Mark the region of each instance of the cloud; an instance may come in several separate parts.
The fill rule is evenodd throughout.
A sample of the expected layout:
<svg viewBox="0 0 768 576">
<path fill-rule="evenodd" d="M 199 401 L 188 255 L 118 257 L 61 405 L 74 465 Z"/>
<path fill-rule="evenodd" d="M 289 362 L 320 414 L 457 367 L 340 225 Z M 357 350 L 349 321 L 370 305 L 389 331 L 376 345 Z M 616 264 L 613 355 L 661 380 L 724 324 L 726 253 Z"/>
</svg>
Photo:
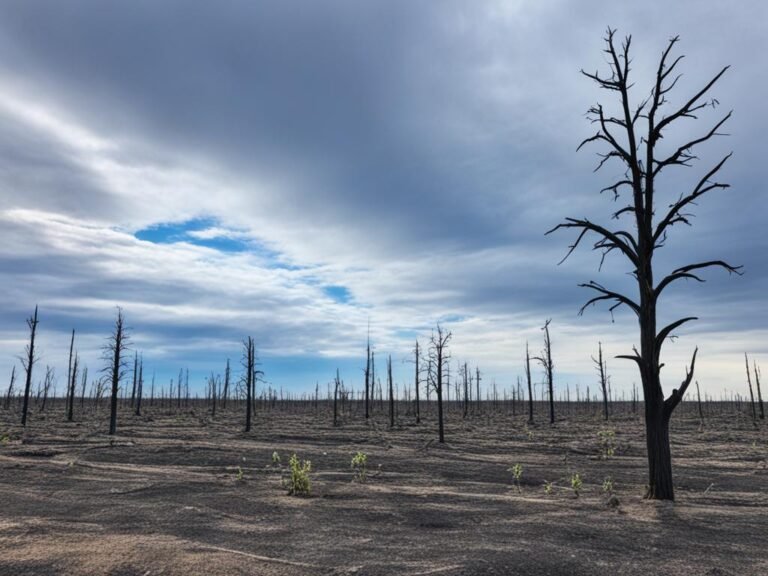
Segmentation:
<svg viewBox="0 0 768 576">
<path fill-rule="evenodd" d="M 542 234 L 567 215 L 608 219 L 617 206 L 596 192 L 622 170 L 610 164 L 594 175 L 595 149 L 574 153 L 577 143 L 593 131 L 582 115 L 591 103 L 610 99 L 578 74 L 579 68 L 605 68 L 601 38 L 607 23 L 634 34 L 636 97 L 642 97 L 661 49 L 672 34 L 681 33 L 684 71 L 679 99 L 727 62 L 736 64 L 715 91 L 721 106 L 684 127 L 691 135 L 731 106 L 736 111 L 727 137 L 700 151 L 701 164 L 660 182 L 660 205 L 677 197 L 709 163 L 733 148 L 737 152 L 723 174 L 734 187 L 701 203 L 693 228 L 676 230 L 657 262 L 662 271 L 692 259 L 726 258 L 745 265 L 747 275 L 734 281 L 709 274 L 709 285 L 677 287 L 661 314 L 665 321 L 684 311 L 703 317 L 670 349 L 669 378 L 676 382 L 695 342 L 702 342 L 701 365 L 715 389 L 740 386 L 727 362 L 734 343 L 763 354 L 751 337 L 765 331 L 766 240 L 760 232 L 766 208 L 759 153 L 766 126 L 759 97 L 768 82 L 768 64 L 756 58 L 747 71 L 740 69 L 744 53 L 759 54 L 768 48 L 761 24 L 768 15 L 762 3 L 703 7 L 690 1 L 664 7 L 665 22 L 658 23 L 659 2 L 641 5 L 548 3 L 494 2 L 478 6 L 400 2 L 382 4 L 250 2 L 137 2 L 129 7 L 82 1 L 45 9 L 30 2 L 7 2 L 0 11 L 0 189 L 3 202 L 0 259 L 2 332 L 0 369 L 10 369 L 28 311 L 39 301 L 56 336 L 48 345 L 51 355 L 74 324 L 80 326 L 93 363 L 116 304 L 122 304 L 135 328 L 135 342 L 168 374 L 193 363 L 205 374 L 223 356 L 236 356 L 242 335 L 254 333 L 265 357 L 280 365 L 277 378 L 298 388 L 306 386 L 307 363 L 344 362 L 351 372 L 364 344 L 369 317 L 377 349 L 407 357 L 415 334 L 424 339 L 441 318 L 454 329 L 455 356 L 480 363 L 489 377 L 509 385 L 520 372 L 524 341 L 538 342 L 542 321 L 551 316 L 563 378 L 585 382 L 594 377 L 589 359 L 599 338 L 615 354 L 630 348 L 637 335 L 633 317 L 619 313 L 614 324 L 602 309 L 575 316 L 587 295 L 575 285 L 590 279 L 633 290 L 625 265 L 613 258 L 598 272 L 599 258 L 585 248 L 557 267 L 573 236 Z M 614 381 L 627 386 L 636 375 L 619 367 Z"/>
</svg>

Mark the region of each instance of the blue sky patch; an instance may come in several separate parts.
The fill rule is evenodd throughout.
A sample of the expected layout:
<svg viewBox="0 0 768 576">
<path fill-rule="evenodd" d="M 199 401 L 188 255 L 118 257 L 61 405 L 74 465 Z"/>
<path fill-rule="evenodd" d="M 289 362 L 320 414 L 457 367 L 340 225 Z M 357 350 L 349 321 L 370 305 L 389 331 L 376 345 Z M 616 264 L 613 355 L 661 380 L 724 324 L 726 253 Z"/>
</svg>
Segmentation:
<svg viewBox="0 0 768 576">
<path fill-rule="evenodd" d="M 330 286 L 325 286 L 323 289 L 326 295 L 333 299 L 335 301 L 339 303 L 346 303 L 350 302 L 351 298 L 351 294 L 347 288 L 342 286 L 332 285 Z"/>
<path fill-rule="evenodd" d="M 224 227 L 216 220 L 212 218 L 196 218 L 188 221 L 160 223 L 138 231 L 134 234 L 137 239 L 158 244 L 170 244 L 182 242 L 214 249 L 223 252 L 234 253 L 252 250 L 252 243 L 242 231 L 232 229 Z M 222 233 L 208 236 L 203 233 L 215 229 Z M 276 254 L 271 253 L 264 255 L 274 258 Z M 258 249 L 253 251 L 263 252 Z"/>
</svg>

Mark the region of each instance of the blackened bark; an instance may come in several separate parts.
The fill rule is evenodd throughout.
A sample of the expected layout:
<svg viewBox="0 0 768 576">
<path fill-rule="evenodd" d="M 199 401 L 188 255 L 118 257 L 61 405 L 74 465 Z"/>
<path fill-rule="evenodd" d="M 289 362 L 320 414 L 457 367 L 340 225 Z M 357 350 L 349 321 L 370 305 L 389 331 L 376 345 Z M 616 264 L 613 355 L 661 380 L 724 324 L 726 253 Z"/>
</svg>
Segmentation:
<svg viewBox="0 0 768 576">
<path fill-rule="evenodd" d="M 33 317 L 27 320 L 28 327 L 30 328 L 30 342 L 26 349 L 27 355 L 23 363 L 26 374 L 26 378 L 24 395 L 22 413 L 21 425 L 26 426 L 33 367 L 35 360 L 35 344 L 36 330 L 38 323 L 38 307 L 36 306 Z"/>
</svg>

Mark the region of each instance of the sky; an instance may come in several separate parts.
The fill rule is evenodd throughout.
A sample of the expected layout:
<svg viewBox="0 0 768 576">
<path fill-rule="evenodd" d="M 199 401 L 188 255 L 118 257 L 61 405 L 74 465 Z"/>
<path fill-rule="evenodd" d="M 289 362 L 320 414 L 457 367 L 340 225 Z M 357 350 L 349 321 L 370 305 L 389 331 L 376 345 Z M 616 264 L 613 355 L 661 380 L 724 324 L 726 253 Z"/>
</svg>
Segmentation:
<svg viewBox="0 0 768 576">
<path fill-rule="evenodd" d="M 452 362 L 479 366 L 485 383 L 507 388 L 522 374 L 526 341 L 535 355 L 543 348 L 543 323 L 550 318 L 556 388 L 598 386 L 592 357 L 602 341 L 615 391 L 628 390 L 639 380 L 635 365 L 612 357 L 628 353 L 639 338 L 634 316 L 597 306 L 577 315 L 589 293 L 576 285 L 590 280 L 632 291 L 627 264 L 614 255 L 598 270 L 600 257 L 586 245 L 558 266 L 574 237 L 571 233 L 543 234 L 568 215 L 608 222 L 615 203 L 599 190 L 624 172 L 616 163 L 595 172 L 600 147 L 575 148 L 595 130 L 584 114 L 597 101 L 610 109 L 617 102 L 579 72 L 607 71 L 603 40 L 607 25 L 632 36 L 633 100 L 647 96 L 659 57 L 670 37 L 678 35 L 682 77 L 670 98 L 670 111 L 726 65 L 732 66 L 710 94 L 720 102 L 668 135 L 679 141 L 707 130 L 729 110 L 735 111 L 722 136 L 695 150 L 699 160 L 692 167 L 673 170 L 657 184 L 660 206 L 674 201 L 727 152 L 735 153 L 720 175 L 732 188 L 714 192 L 694 208 L 693 227 L 675 229 L 655 262 L 660 272 L 698 260 L 724 259 L 744 267 L 743 277 L 707 271 L 705 284 L 678 284 L 661 300 L 660 319 L 697 315 L 664 350 L 663 380 L 667 393 L 681 381 L 695 345 L 700 349 L 695 375 L 705 393 L 717 395 L 725 389 L 746 393 L 743 353 L 768 361 L 768 241 L 765 234 L 765 102 L 768 95 L 768 4 L 757 0 L 730 5 L 721 2 L 411 1 L 366 2 L 138 0 L 134 2 L 5 0 L 0 3 L 0 370 L 0 382 L 8 377 L 27 341 L 26 320 L 38 304 L 40 366 L 53 365 L 63 383 L 71 330 L 76 329 L 75 347 L 93 375 L 103 367 L 102 350 L 120 305 L 130 328 L 132 346 L 161 386 L 185 367 L 196 390 L 211 372 L 222 373 L 228 357 L 239 373 L 243 338 L 253 336 L 268 386 L 302 393 L 331 381 L 337 368 L 347 384 L 361 388 L 369 332 L 380 370 L 390 354 L 397 384 L 411 384 L 413 342 L 426 344 L 437 322 L 452 332 Z"/>
</svg>

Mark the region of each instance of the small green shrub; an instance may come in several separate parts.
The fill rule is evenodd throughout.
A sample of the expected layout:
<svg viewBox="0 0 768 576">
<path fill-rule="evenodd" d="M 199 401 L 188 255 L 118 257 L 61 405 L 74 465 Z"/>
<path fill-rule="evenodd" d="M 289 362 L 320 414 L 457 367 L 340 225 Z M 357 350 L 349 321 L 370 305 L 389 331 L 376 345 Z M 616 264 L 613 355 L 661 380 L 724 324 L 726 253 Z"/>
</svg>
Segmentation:
<svg viewBox="0 0 768 576">
<path fill-rule="evenodd" d="M 613 495 L 613 481 L 611 476 L 609 476 L 604 479 L 602 486 L 603 492 L 609 495 Z"/>
<path fill-rule="evenodd" d="M 276 465 L 280 465 L 281 461 L 280 455 L 277 451 L 273 451 L 271 458 L 273 464 Z"/>
<path fill-rule="evenodd" d="M 294 453 L 289 460 L 290 474 L 288 485 L 288 494 L 296 496 L 309 496 L 311 493 L 310 475 L 311 471 L 311 460 L 300 461 Z"/>
<path fill-rule="evenodd" d="M 236 480 L 239 481 L 243 481 L 244 479 L 244 473 L 241 467 L 239 465 L 237 468 L 237 473 L 235 477 Z"/>
<path fill-rule="evenodd" d="M 533 431 L 529 429 L 528 425 L 526 424 L 524 427 L 524 431 L 526 434 L 528 440 L 533 440 L 534 436 L 534 435 Z"/>
<path fill-rule="evenodd" d="M 512 467 L 507 470 L 512 473 L 514 482 L 517 489 L 518 493 L 521 493 L 520 481 L 522 476 L 523 470 L 523 466 L 519 463 L 517 463 Z"/>
<path fill-rule="evenodd" d="M 600 454 L 603 459 L 607 459 L 615 455 L 616 447 L 615 431 L 609 429 L 597 431 L 598 441 L 600 450 Z"/>
<path fill-rule="evenodd" d="M 0 444 L 5 445 L 3 446 L 10 444 L 10 437 L 8 433 L 4 433 L 0 438 Z"/>
<path fill-rule="evenodd" d="M 546 495 L 551 495 L 553 491 L 553 486 L 554 486 L 553 482 L 549 481 L 545 481 L 543 487 L 544 485 L 544 490 Z"/>
<path fill-rule="evenodd" d="M 578 498 L 583 485 L 583 481 L 578 473 L 574 473 L 571 477 L 571 487 L 576 497 Z"/>
<path fill-rule="evenodd" d="M 355 473 L 354 480 L 362 483 L 366 481 L 367 471 L 367 455 L 359 450 L 351 459 L 351 467 Z"/>
</svg>

